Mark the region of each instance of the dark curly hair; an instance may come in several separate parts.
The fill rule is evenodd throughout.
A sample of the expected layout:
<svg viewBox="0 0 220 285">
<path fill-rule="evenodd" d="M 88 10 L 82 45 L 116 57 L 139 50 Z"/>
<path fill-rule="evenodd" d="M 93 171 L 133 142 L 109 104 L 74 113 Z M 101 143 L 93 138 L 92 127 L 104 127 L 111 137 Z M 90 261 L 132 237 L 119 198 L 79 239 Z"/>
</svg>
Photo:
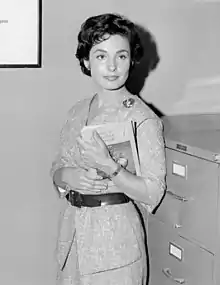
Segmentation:
<svg viewBox="0 0 220 285">
<path fill-rule="evenodd" d="M 84 64 L 84 60 L 89 60 L 89 54 L 92 47 L 96 44 L 106 40 L 106 34 L 111 35 L 115 35 L 117 34 L 127 38 L 129 42 L 130 46 L 131 54 L 131 61 L 132 63 L 131 68 L 133 68 L 136 63 L 138 63 L 143 55 L 143 49 L 139 35 L 136 28 L 135 24 L 121 15 L 117 14 L 106 13 L 88 18 L 82 25 L 80 31 L 78 35 L 78 45 L 76 53 L 76 58 L 78 59 L 83 73 L 91 77 L 91 73 Z"/>
</svg>

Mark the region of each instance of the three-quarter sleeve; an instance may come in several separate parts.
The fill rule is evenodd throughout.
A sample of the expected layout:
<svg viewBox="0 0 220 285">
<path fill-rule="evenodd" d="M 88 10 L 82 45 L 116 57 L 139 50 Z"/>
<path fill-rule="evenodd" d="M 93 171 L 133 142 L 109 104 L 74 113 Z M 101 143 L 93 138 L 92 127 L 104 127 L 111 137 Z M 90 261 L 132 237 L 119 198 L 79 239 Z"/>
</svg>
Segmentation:
<svg viewBox="0 0 220 285">
<path fill-rule="evenodd" d="M 69 110 L 66 121 L 60 133 L 60 140 L 58 150 L 56 154 L 50 170 L 50 174 L 54 182 L 54 173 L 59 169 L 66 167 L 78 167 L 79 154 L 79 150 L 76 142 L 76 138 L 80 132 L 81 126 L 83 123 L 84 119 L 82 115 L 81 109 L 80 102 L 78 102 Z M 54 184 L 55 188 L 58 190 L 60 198 L 63 198 L 68 192 L 68 190 L 63 188 L 58 187 Z"/>
<path fill-rule="evenodd" d="M 141 174 L 147 186 L 147 194 L 151 201 L 148 205 L 141 203 L 150 213 L 157 206 L 161 199 L 164 193 L 166 187 L 165 180 L 166 171 L 165 158 L 165 153 L 163 133 L 163 128 L 162 121 L 158 118 L 149 118 L 140 123 L 137 128 L 137 139 L 139 154 Z"/>
<path fill-rule="evenodd" d="M 58 150 L 56 154 L 55 159 L 52 163 L 52 167 L 50 173 L 53 178 L 55 171 L 61 168 L 66 167 L 74 167 L 76 164 L 73 158 L 73 154 L 75 150 L 75 143 L 74 145 L 75 137 L 75 133 L 73 128 L 74 122 L 74 118 L 75 108 L 73 108 L 68 112 L 68 116 L 66 121 L 60 133 L 60 141 Z"/>
</svg>

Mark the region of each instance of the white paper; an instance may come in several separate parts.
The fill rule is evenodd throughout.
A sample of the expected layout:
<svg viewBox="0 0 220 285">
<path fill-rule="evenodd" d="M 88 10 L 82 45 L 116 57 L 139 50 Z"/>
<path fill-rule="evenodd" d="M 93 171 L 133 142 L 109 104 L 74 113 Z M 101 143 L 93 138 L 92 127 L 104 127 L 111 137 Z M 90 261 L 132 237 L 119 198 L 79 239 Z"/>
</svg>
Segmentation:
<svg viewBox="0 0 220 285">
<path fill-rule="evenodd" d="M 38 46 L 39 38 L 38 40 L 39 28 L 39 0 L 0 0 L 0 65 L 11 64 L 38 64 Z"/>
</svg>

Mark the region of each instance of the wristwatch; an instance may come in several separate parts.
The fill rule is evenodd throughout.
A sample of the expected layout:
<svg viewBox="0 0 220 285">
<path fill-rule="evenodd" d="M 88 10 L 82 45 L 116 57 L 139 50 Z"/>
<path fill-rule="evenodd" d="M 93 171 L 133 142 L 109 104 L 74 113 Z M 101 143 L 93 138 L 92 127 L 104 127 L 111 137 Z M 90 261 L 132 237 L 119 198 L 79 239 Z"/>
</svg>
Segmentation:
<svg viewBox="0 0 220 285">
<path fill-rule="evenodd" d="M 112 178 L 118 175 L 122 168 L 122 165 L 118 163 L 117 166 L 116 170 L 111 174 L 107 177 L 110 179 L 112 179 Z"/>
</svg>

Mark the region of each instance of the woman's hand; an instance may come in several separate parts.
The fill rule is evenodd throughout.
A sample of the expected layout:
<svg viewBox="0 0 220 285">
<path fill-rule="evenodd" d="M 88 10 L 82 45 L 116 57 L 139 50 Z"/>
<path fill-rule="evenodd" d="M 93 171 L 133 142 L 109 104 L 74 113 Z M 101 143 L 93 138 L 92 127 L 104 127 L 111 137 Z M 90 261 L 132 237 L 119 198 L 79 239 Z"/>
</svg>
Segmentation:
<svg viewBox="0 0 220 285">
<path fill-rule="evenodd" d="M 112 166 L 114 162 L 105 143 L 100 136 L 97 131 L 93 131 L 92 141 L 90 142 L 84 141 L 81 137 L 77 137 L 77 141 L 80 149 L 81 157 L 84 162 L 87 166 L 87 167 L 92 168 L 98 169 L 105 172 L 109 170 L 111 171 Z"/>
<path fill-rule="evenodd" d="M 93 192 L 98 193 L 106 190 L 108 186 L 108 182 L 106 179 L 102 180 L 100 178 L 97 174 L 96 170 L 91 168 L 88 170 L 86 170 L 78 168 L 65 168 L 63 174 L 63 179 L 72 189 L 80 192 L 86 194 Z"/>
</svg>

